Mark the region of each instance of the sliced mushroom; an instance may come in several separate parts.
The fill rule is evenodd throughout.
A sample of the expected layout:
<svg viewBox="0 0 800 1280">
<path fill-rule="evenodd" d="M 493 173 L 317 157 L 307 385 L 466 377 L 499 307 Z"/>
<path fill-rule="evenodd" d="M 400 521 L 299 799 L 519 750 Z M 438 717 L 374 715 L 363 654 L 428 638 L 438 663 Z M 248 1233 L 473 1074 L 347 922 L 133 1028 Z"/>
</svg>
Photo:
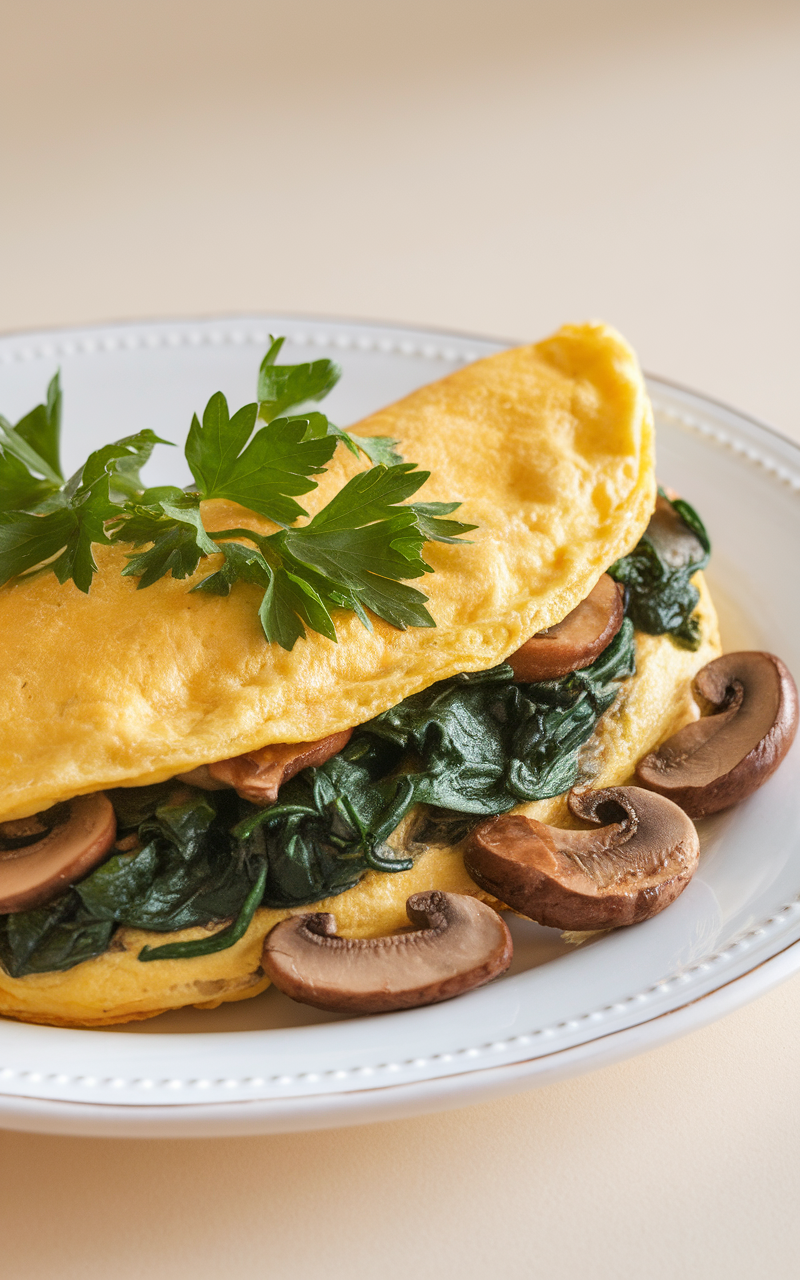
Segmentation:
<svg viewBox="0 0 800 1280">
<path fill-rule="evenodd" d="M 228 790 L 232 789 L 230 783 L 216 780 L 211 774 L 209 765 L 202 765 L 176 775 L 176 779 L 203 790 L 211 791 Z"/>
<path fill-rule="evenodd" d="M 717 812 L 749 796 L 769 778 L 784 758 L 796 734 L 798 721 L 798 696 L 794 680 L 782 660 L 771 654 L 755 650 L 726 654 L 703 667 L 694 679 L 694 689 L 699 701 L 712 711 L 686 726 L 641 760 L 636 769 L 637 780 L 644 786 L 672 799 L 694 818 Z"/>
<path fill-rule="evenodd" d="M 39 842 L 56 827 L 62 825 L 68 820 L 70 811 L 68 803 L 61 802 L 49 809 L 22 819 L 12 820 L 0 823 L 0 858 L 5 854 L 10 854 L 18 850 L 24 850 Z"/>
<path fill-rule="evenodd" d="M 116 822 L 113 807 L 104 792 L 74 799 L 66 804 L 53 807 L 60 811 L 58 820 L 50 822 L 51 810 L 30 819 L 0 823 L 0 914 L 15 913 L 42 905 L 56 897 L 100 862 L 111 848 L 115 840 Z M 14 844 L 26 823 L 34 833 L 37 823 L 43 832 L 36 841 L 21 846 Z"/>
<path fill-rule="evenodd" d="M 532 682 L 559 678 L 573 671 L 582 669 L 591 664 L 608 645 L 621 627 L 624 615 L 623 599 L 617 583 L 607 574 L 603 574 L 587 597 L 559 623 L 536 634 L 507 659 L 518 681 Z"/>
<path fill-rule="evenodd" d="M 698 537 L 684 521 L 668 499 L 659 494 L 646 532 L 648 538 L 664 561 L 674 569 L 701 562 L 705 553 L 704 548 Z M 677 499 L 677 494 L 670 490 L 670 496 Z"/>
<path fill-rule="evenodd" d="M 241 797 L 257 805 L 266 806 L 276 803 L 280 786 L 306 767 L 321 765 L 344 748 L 352 735 L 352 728 L 313 742 L 290 744 L 275 744 L 229 759 L 202 766 L 177 776 L 183 781 L 208 790 L 234 788 Z"/>
<path fill-rule="evenodd" d="M 325 1010 L 356 1015 L 411 1008 L 446 1000 L 486 983 L 509 968 L 513 951 L 511 938 L 504 921 L 491 907 L 472 897 L 433 891 L 413 895 L 406 902 L 407 915 L 418 931 L 369 939 L 348 939 L 337 936 L 335 916 L 324 913 L 296 916 L 279 923 L 266 937 L 262 963 L 266 974 L 279 989 L 297 1001 Z"/>
<path fill-rule="evenodd" d="M 483 822 L 473 833 L 465 853 L 465 866 L 475 882 L 519 913 L 542 924 L 564 930 L 594 930 L 634 924 L 657 914 L 678 897 L 698 866 L 699 843 L 694 825 L 681 808 L 663 797 L 633 786 L 569 793 L 568 806 L 575 817 L 594 824 L 594 830 L 570 830 L 553 827 L 520 815 L 506 815 Z"/>
</svg>

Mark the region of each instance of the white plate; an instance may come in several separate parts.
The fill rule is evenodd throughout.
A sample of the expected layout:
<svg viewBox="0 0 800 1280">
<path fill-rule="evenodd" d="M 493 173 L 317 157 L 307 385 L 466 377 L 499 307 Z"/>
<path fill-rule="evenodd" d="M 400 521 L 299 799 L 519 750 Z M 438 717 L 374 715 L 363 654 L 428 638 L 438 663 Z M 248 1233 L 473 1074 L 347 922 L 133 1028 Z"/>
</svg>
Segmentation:
<svg viewBox="0 0 800 1280">
<path fill-rule="evenodd" d="M 642 1051 L 710 1021 L 764 991 L 800 967 L 800 797 L 800 739 L 781 770 L 761 791 L 738 809 L 703 822 L 700 872 L 674 906 L 648 923 L 613 933 L 575 951 L 563 946 L 556 931 L 517 921 L 515 968 L 499 982 L 450 1003 L 392 1015 L 348 1020 L 304 1010 L 275 992 L 210 1013 L 188 1010 L 122 1029 L 74 1031 L 0 1021 L 0 1125 L 31 1130 L 102 1135 L 159 1136 L 253 1133 L 348 1124 L 459 1105 L 552 1080 Z M 167 438 L 182 439 L 192 412 L 220 387 L 237 406 L 253 398 L 257 366 L 271 331 L 289 335 L 284 354 L 291 360 L 329 353 L 342 361 L 346 374 L 325 406 L 342 425 L 504 344 L 461 336 L 341 322 L 257 316 L 222 320 L 114 326 L 0 338 L 0 408 L 13 420 L 40 400 L 52 371 L 60 364 L 64 383 L 67 463 L 76 465 L 96 443 L 148 426 Z M 762 647 L 775 651 L 800 673 L 800 599 L 791 586 L 800 544 L 800 449 L 740 414 L 655 378 L 649 380 L 658 423 L 659 477 L 696 505 L 709 527 L 715 548 L 709 575 L 728 647 Z M 150 469 L 151 482 L 180 479 L 179 460 L 165 449 Z"/>
</svg>

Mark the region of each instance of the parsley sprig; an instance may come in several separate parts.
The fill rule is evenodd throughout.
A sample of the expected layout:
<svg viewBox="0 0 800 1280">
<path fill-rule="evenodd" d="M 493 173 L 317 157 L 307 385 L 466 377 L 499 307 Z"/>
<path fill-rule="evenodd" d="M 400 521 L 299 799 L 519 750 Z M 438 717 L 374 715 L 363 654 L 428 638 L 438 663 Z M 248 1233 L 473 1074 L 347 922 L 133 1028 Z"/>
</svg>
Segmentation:
<svg viewBox="0 0 800 1280">
<path fill-rule="evenodd" d="M 193 485 L 146 488 L 139 473 L 157 444 L 170 444 L 146 429 L 93 452 L 75 475 L 65 481 L 61 468 L 59 446 L 62 399 L 58 373 L 51 381 L 45 401 L 14 426 L 0 416 L 0 585 L 15 576 L 48 569 L 88 594 L 96 567 L 93 544 L 127 543 L 134 548 L 122 573 L 137 578 L 141 589 L 170 574 L 179 580 L 194 575 L 203 560 L 221 554 L 222 563 L 190 589 L 225 596 L 241 581 L 263 589 L 258 614 L 267 640 L 289 650 L 309 629 L 336 641 L 333 610 L 351 610 L 371 629 L 370 612 L 401 629 L 434 626 L 424 594 L 406 583 L 432 571 L 422 556 L 426 541 L 454 542 L 476 526 L 448 519 L 459 503 L 407 503 L 430 475 L 401 458 L 392 439 L 359 437 L 340 428 L 319 411 L 288 412 L 325 397 L 341 376 L 340 366 L 327 359 L 296 365 L 276 364 L 284 339 L 273 339 L 258 373 L 257 400 L 232 414 L 221 391 L 211 397 L 201 418 L 193 417 L 184 451 Z M 313 490 L 340 442 L 373 465 L 354 476 L 312 519 L 296 499 Z M 276 523 L 279 531 L 267 536 L 242 527 L 209 532 L 202 521 L 202 501 L 228 499 Z"/>
</svg>

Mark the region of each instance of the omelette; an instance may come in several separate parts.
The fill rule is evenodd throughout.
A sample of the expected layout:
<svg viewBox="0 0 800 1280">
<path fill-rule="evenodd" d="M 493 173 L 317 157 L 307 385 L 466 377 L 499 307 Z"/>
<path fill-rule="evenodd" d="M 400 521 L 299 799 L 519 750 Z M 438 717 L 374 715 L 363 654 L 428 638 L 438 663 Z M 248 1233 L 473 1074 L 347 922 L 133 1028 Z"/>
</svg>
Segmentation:
<svg viewBox="0 0 800 1280">
<path fill-rule="evenodd" d="M 126 549 L 119 544 L 95 547 L 98 572 L 88 595 L 39 571 L 0 587 L 0 627 L 4 640 L 4 678 L 0 694 L 0 830 L 9 832 L 77 797 L 140 795 L 139 788 L 208 787 L 204 770 L 271 749 L 341 741 L 441 686 L 498 671 L 530 638 L 557 626 L 585 601 L 608 569 L 635 550 L 656 505 L 653 418 L 637 359 L 622 337 L 604 324 L 565 326 L 548 340 L 482 359 L 380 411 L 353 428 L 362 436 L 397 440 L 402 453 L 430 472 L 420 494 L 426 503 L 460 501 L 459 518 L 475 526 L 469 541 L 427 543 L 426 593 L 435 626 L 399 629 L 375 617 L 369 630 L 352 611 L 336 617 L 337 642 L 313 631 L 290 650 L 265 642 L 254 606 L 257 589 L 244 581 L 225 597 L 186 590 L 193 583 L 166 576 L 143 592 L 125 575 Z M 208 940 L 235 911 L 190 927 L 145 929 L 122 924 L 105 898 L 106 942 L 96 955 L 71 963 L 68 945 L 53 970 L 0 973 L 0 1013 L 20 1019 L 57 1025 L 97 1026 L 147 1017 L 187 1005 L 209 1007 L 259 994 L 268 984 L 260 960 L 265 936 L 280 919 L 308 909 L 308 900 L 271 902 L 267 891 L 240 937 L 220 950 L 141 962 L 142 949 Z M 639 759 L 699 714 L 691 693 L 692 677 L 721 651 L 714 607 L 698 571 L 691 646 L 626 624 L 633 658 L 614 672 L 613 689 L 575 758 L 579 781 L 597 788 L 629 781 Z M 378 937 L 405 927 L 407 896 L 431 888 L 492 899 L 469 878 L 463 862 L 463 823 L 440 820 L 435 804 L 413 803 L 385 835 L 381 865 L 360 866 L 350 885 L 340 878 L 312 909 L 334 912 L 344 937 Z M 267 536 L 277 527 L 248 509 L 217 499 L 203 505 L 203 523 L 210 533 L 232 525 Z M 312 518 L 365 464 L 340 448 L 306 502 Z M 512 811 L 569 826 L 563 793 L 519 802 Z M 136 838 L 116 844 L 113 857 L 131 860 L 140 855 Z M 270 798 L 280 806 L 288 787 L 302 785 L 303 773 Z M 313 779 L 316 757 L 304 756 Z M 72 915 L 57 926 L 68 932 Z"/>
</svg>

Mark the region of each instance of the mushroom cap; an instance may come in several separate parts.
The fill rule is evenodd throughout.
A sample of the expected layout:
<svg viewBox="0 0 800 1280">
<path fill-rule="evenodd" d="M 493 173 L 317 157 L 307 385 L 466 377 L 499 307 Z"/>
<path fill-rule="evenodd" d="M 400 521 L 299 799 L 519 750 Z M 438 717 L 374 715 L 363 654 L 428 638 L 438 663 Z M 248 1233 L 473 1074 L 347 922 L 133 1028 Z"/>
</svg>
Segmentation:
<svg viewBox="0 0 800 1280">
<path fill-rule="evenodd" d="M 512 814 L 489 819 L 474 830 L 465 852 L 465 866 L 476 883 L 519 913 L 547 926 L 571 930 L 603 929 L 637 923 L 663 910 L 682 892 L 696 869 L 700 844 L 692 820 L 673 802 L 635 786 L 569 793 L 568 804 L 574 816 L 595 825 L 593 830 L 571 830 L 553 827 L 524 816 Z"/>
<path fill-rule="evenodd" d="M 0 913 L 7 914 L 20 912 L 49 902 L 90 871 L 106 854 L 113 844 L 116 832 L 116 820 L 111 801 L 103 792 L 77 798 L 57 807 L 61 812 L 51 826 L 47 826 L 47 812 L 30 819 L 0 824 Z M 38 820 L 45 832 L 39 839 L 21 846 L 18 842 L 22 834 L 18 830 L 24 823 L 35 824 Z"/>
<path fill-rule="evenodd" d="M 532 682 L 559 678 L 571 672 L 589 666 L 609 644 L 621 627 L 624 616 L 623 598 L 619 586 L 608 574 L 603 573 L 589 595 L 559 623 L 536 634 L 506 660 L 513 669 L 517 681 Z"/>
<path fill-rule="evenodd" d="M 265 940 L 262 964 L 266 974 L 278 988 L 293 999 L 325 1010 L 356 1015 L 413 1008 L 452 998 L 485 983 L 504 972 L 512 961 L 513 947 L 508 928 L 496 911 L 476 898 L 434 890 L 409 897 L 406 912 L 416 931 L 369 939 L 350 939 L 337 936 L 335 916 L 325 913 L 294 916 L 276 925 Z"/>
<path fill-rule="evenodd" d="M 760 651 L 745 651 L 726 654 L 703 667 L 695 678 L 694 689 L 699 700 L 713 710 L 680 730 L 637 764 L 636 775 L 641 785 L 670 798 L 694 818 L 722 810 L 750 795 L 772 775 L 788 752 L 798 728 L 798 697 L 795 683 L 784 663 L 775 655 Z"/>
</svg>

